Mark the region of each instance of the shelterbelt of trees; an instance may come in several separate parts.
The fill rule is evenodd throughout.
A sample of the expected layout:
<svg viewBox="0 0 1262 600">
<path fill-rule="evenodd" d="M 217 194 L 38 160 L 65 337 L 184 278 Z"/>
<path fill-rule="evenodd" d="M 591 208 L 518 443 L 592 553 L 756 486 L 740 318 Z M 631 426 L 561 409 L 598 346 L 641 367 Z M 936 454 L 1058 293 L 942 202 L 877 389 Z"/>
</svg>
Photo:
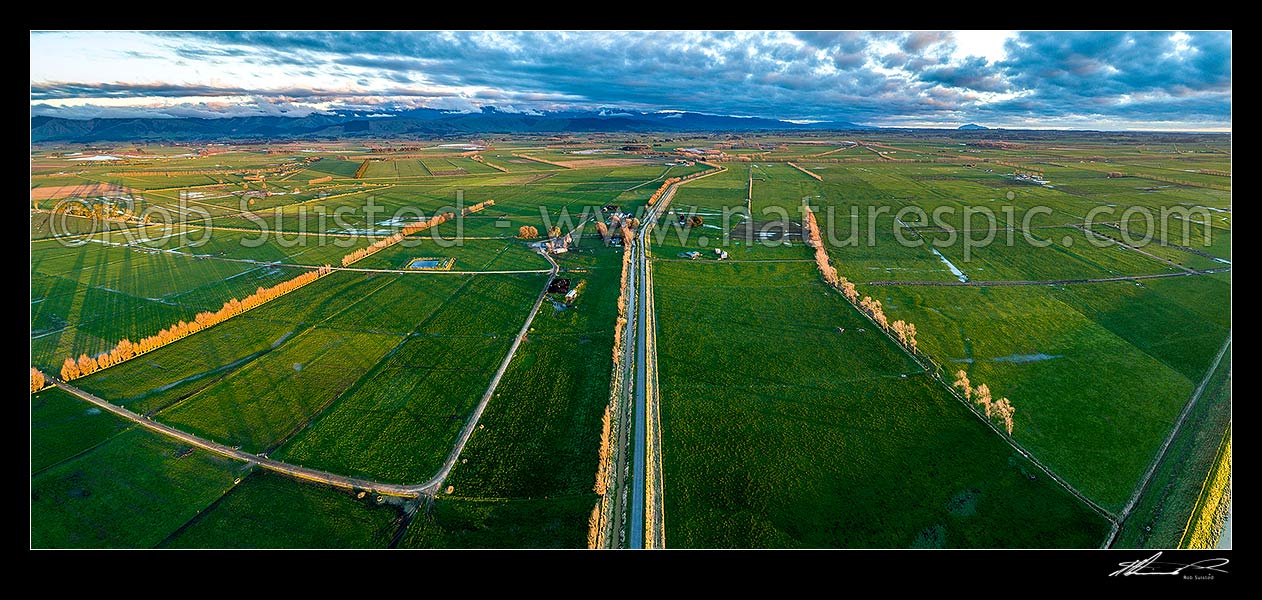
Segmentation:
<svg viewBox="0 0 1262 600">
<path fill-rule="evenodd" d="M 648 201 L 649 206 L 654 205 L 662 196 L 671 185 L 682 182 L 687 181 L 711 174 L 717 170 L 722 170 L 725 168 L 708 163 L 701 163 L 712 168 L 709 170 L 695 173 L 682 177 L 672 177 L 665 180 L 662 184 L 650 197 Z"/>
<path fill-rule="evenodd" d="M 889 322 L 880 301 L 867 296 L 860 297 L 855 285 L 839 274 L 837 270 L 830 262 L 822 241 L 817 221 L 812 211 L 807 207 L 805 211 L 804 222 L 807 244 L 812 247 L 817 267 L 826 283 L 840 290 L 845 298 L 870 317 L 875 323 L 895 336 L 897 341 L 913 353 L 917 354 L 916 326 L 912 323 L 901 320 Z M 964 370 L 958 370 L 953 387 L 960 388 L 965 400 L 971 400 L 981 408 L 987 418 L 998 420 L 1011 436 L 1015 409 L 1007 398 L 993 399 L 989 388 L 985 383 L 973 388 Z"/>
<path fill-rule="evenodd" d="M 224 303 L 220 310 L 199 312 L 192 321 L 181 321 L 150 336 L 145 337 L 136 342 L 126 338 L 120 341 L 111 349 L 96 356 L 82 354 L 77 358 L 71 356 L 66 358 L 60 370 L 61 378 L 65 381 L 73 380 L 115 365 L 166 345 L 252 309 L 312 282 L 332 272 L 331 265 L 325 265 L 270 287 L 260 287 L 252 294 L 240 300 L 234 298 Z M 449 212 L 404 227 L 400 232 L 388 238 L 376 242 L 367 248 L 357 250 L 343 257 L 342 261 L 343 267 L 402 240 L 405 236 L 447 221 L 455 217 L 455 212 Z M 32 392 L 42 389 L 44 382 L 43 374 L 32 367 Z M 495 204 L 492 199 L 462 209 L 462 216 L 473 213 Z"/>
<path fill-rule="evenodd" d="M 125 338 L 117 343 L 112 349 L 95 357 L 83 353 L 77 358 L 66 357 L 60 372 L 62 380 L 67 381 L 82 377 L 120 363 L 178 340 L 222 322 L 312 282 L 332 272 L 330 265 L 325 265 L 268 288 L 260 287 L 255 292 L 241 300 L 234 298 L 224 303 L 220 310 L 199 312 L 191 323 L 183 320 L 135 343 Z"/>
<path fill-rule="evenodd" d="M 859 307 L 861 311 L 870 316 L 875 323 L 894 334 L 899 342 L 914 353 L 917 352 L 916 329 L 915 324 L 899 320 L 889 323 L 880 301 L 867 296 L 860 297 L 855 285 L 839 274 L 830 262 L 822 243 L 817 222 L 813 213 L 807 208 L 804 221 L 807 232 L 807 242 L 813 248 L 815 261 L 823 279 L 831 286 L 839 288 L 847 300 Z M 1015 409 L 1007 398 L 993 399 L 989 388 L 985 383 L 973 388 L 964 370 L 956 372 L 956 380 L 953 385 L 959 388 L 966 399 L 980 405 L 987 418 L 997 419 L 1011 436 Z"/>
<path fill-rule="evenodd" d="M 341 262 L 342 266 L 347 266 L 364 258 L 400 242 L 407 236 L 444 223 L 456 217 L 454 212 L 447 212 L 429 219 L 409 224 L 402 228 L 398 233 L 377 241 L 367 247 L 353 251 L 342 258 Z M 461 214 L 466 215 L 474 213 L 494 204 L 494 200 L 487 200 L 461 210 Z"/>
</svg>

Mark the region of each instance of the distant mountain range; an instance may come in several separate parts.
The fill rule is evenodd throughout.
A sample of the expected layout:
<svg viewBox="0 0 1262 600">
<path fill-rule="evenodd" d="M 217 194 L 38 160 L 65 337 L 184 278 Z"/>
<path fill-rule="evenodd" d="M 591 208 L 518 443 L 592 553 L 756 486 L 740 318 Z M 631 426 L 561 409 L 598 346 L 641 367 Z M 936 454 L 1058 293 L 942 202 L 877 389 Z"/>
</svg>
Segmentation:
<svg viewBox="0 0 1262 600">
<path fill-rule="evenodd" d="M 991 128 L 980 125 L 974 123 L 970 123 L 958 127 L 958 130 L 988 130 Z"/>
<path fill-rule="evenodd" d="M 563 111 L 535 114 L 503 112 L 489 107 L 474 114 L 422 108 L 372 116 L 357 113 L 315 114 L 303 117 L 262 116 L 218 118 L 98 118 L 83 120 L 38 116 L 31 118 L 31 142 L 83 142 L 148 140 L 152 141 L 322 139 L 455 136 L 471 134 L 537 134 L 615 132 L 691 132 L 714 131 L 737 132 L 779 130 L 865 130 L 874 128 L 841 121 L 800 124 L 776 119 L 735 117 L 686 112 L 630 112 L 605 109 L 594 111 Z"/>
</svg>

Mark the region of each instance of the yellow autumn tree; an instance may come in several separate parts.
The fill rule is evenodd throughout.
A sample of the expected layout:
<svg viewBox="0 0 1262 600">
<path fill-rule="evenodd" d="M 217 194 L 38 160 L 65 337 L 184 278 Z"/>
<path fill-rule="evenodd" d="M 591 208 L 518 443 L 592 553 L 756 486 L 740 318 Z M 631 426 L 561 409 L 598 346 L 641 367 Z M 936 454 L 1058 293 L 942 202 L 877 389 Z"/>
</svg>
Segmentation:
<svg viewBox="0 0 1262 600">
<path fill-rule="evenodd" d="M 33 367 L 31 369 L 31 393 L 34 393 L 44 388 L 46 384 L 46 379 L 43 373 L 39 370 Z"/>
<path fill-rule="evenodd" d="M 994 409 L 992 401 L 991 392 L 987 384 L 982 383 L 975 390 L 975 396 L 974 403 L 982 405 L 985 413 L 988 418 L 992 417 Z"/>
<path fill-rule="evenodd" d="M 611 466 L 611 421 L 610 408 L 607 404 L 602 419 L 601 440 L 599 448 L 599 461 L 598 465 L 597 478 L 593 489 L 597 494 L 604 495 L 607 489 L 607 476 Z"/>
<path fill-rule="evenodd" d="M 817 221 L 814 214 L 808 207 L 804 206 L 804 223 L 806 231 L 807 243 L 813 250 L 816 265 L 826 283 L 833 286 L 837 285 L 840 279 L 836 268 L 830 264 L 828 256 L 823 244 Z"/>
<path fill-rule="evenodd" d="M 1013 430 L 1013 416 L 1015 409 L 1010 402 L 1005 396 L 994 403 L 994 409 L 997 416 L 1003 424 L 1008 434 L 1011 435 Z"/>
<path fill-rule="evenodd" d="M 971 384 L 966 372 L 962 369 L 956 372 L 956 379 L 952 386 L 960 388 L 966 400 L 967 399 L 971 399 L 973 391 Z"/>
</svg>

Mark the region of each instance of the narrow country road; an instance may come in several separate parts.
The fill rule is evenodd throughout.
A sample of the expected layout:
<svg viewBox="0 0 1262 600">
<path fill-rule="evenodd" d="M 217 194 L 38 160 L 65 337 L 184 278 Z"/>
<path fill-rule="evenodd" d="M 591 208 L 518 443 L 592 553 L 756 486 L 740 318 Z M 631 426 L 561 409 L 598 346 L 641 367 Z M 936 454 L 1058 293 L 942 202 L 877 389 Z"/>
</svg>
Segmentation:
<svg viewBox="0 0 1262 600">
<path fill-rule="evenodd" d="M 634 355 L 632 391 L 634 410 L 632 481 L 628 547 L 633 549 L 664 548 L 660 437 L 656 351 L 656 327 L 649 251 L 650 233 L 663 209 L 668 206 L 679 186 L 727 170 L 719 168 L 694 179 L 673 184 L 663 193 L 658 202 L 647 210 L 633 242 L 632 253 L 633 264 L 628 281 L 628 314 L 633 320 L 633 336 L 626 341 Z"/>
</svg>

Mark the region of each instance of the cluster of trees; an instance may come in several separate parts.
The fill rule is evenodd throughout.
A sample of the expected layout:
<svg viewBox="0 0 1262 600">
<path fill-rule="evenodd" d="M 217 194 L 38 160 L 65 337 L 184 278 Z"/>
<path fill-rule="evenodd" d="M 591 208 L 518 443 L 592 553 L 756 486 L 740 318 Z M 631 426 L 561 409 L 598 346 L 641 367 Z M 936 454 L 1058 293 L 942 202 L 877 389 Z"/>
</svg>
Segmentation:
<svg viewBox="0 0 1262 600">
<path fill-rule="evenodd" d="M 917 330 L 915 324 L 901 320 L 890 323 L 884 313 L 881 302 L 865 295 L 858 303 L 860 309 L 870 315 L 875 322 L 884 329 L 891 331 L 895 334 L 899 343 L 914 353 L 918 350 L 918 343 L 916 339 Z M 844 285 L 843 292 L 849 299 L 852 295 L 857 296 L 857 292 L 852 283 L 843 279 Z"/>
<path fill-rule="evenodd" d="M 868 296 L 864 296 L 859 303 L 859 307 L 865 312 L 871 316 L 874 321 L 884 329 L 889 329 L 889 324 L 887 318 L 884 313 L 882 305 L 879 300 L 875 300 Z"/>
<path fill-rule="evenodd" d="M 840 278 L 837 271 L 831 264 L 823 244 L 817 221 L 813 212 L 809 207 L 804 206 L 804 223 L 807 236 L 806 243 L 813 249 L 815 262 L 825 282 L 833 286 L 839 285 Z"/>
<path fill-rule="evenodd" d="M 843 276 L 839 276 L 838 286 L 845 297 L 853 304 L 858 301 L 858 293 L 855 285 Z"/>
<path fill-rule="evenodd" d="M 667 179 L 650 197 L 648 201 L 648 205 L 651 206 L 655 204 L 661 197 L 664 194 L 668 187 L 676 183 L 678 183 L 683 180 L 678 177 L 673 177 Z"/>
<path fill-rule="evenodd" d="M 67 356 L 60 371 L 62 379 L 67 381 L 82 377 L 125 361 L 217 324 L 312 282 L 319 278 L 332 272 L 330 265 L 325 265 L 269 288 L 258 287 L 257 291 L 241 300 L 233 298 L 215 312 L 205 311 L 197 314 L 192 322 L 181 321 L 137 342 L 133 342 L 125 338 L 117 343 L 114 348 L 95 357 L 83 354 L 77 359 Z"/>
<path fill-rule="evenodd" d="M 587 549 L 597 549 L 597 545 L 599 540 L 599 526 L 602 503 L 598 502 L 593 508 L 592 512 L 589 517 L 589 527 L 587 541 Z"/>
<path fill-rule="evenodd" d="M 626 293 L 631 261 L 630 236 L 625 227 L 622 231 L 622 238 L 624 242 L 621 264 L 620 291 L 617 301 L 618 316 L 616 322 L 613 347 L 613 363 L 616 369 L 620 363 L 623 332 L 628 321 L 627 316 L 627 304 Z"/>
<path fill-rule="evenodd" d="M 890 325 L 893 331 L 903 345 L 914 352 L 917 350 L 917 342 L 915 338 L 917 332 L 914 324 L 901 320 L 896 320 Z"/>
<path fill-rule="evenodd" d="M 608 404 L 604 411 L 602 419 L 601 441 L 599 448 L 599 463 L 594 490 L 598 495 L 604 495 L 607 490 L 607 475 L 611 467 L 611 410 Z"/>
<path fill-rule="evenodd" d="M 913 323 L 899 320 L 889 323 L 880 301 L 867 296 L 860 299 L 855 285 L 843 276 L 839 275 L 835 267 L 831 265 L 823 245 L 817 221 L 812 211 L 807 207 L 804 214 L 804 224 L 806 232 L 806 243 L 813 249 L 815 262 L 825 282 L 832 286 L 839 288 L 848 301 L 856 304 L 884 329 L 892 330 L 901 344 L 913 352 L 917 352 L 916 328 Z"/>
<path fill-rule="evenodd" d="M 108 202 L 93 202 L 89 203 L 79 202 L 68 202 L 55 208 L 56 212 L 97 220 L 136 220 L 137 218 L 131 211 L 124 207 Z M 149 221 L 147 214 L 145 222 Z"/>
<path fill-rule="evenodd" d="M 31 369 L 31 393 L 37 392 L 45 387 L 46 383 L 46 378 L 44 374 L 33 366 Z"/>
<path fill-rule="evenodd" d="M 1213 189 L 1223 191 L 1231 191 L 1230 185 L 1224 184 L 1217 184 L 1205 182 L 1194 182 L 1178 178 L 1154 174 L 1147 173 L 1136 176 L 1142 178 L 1191 187 L 1199 187 Z"/>
<path fill-rule="evenodd" d="M 495 201 L 489 199 L 470 206 L 463 208 L 461 214 L 466 215 L 481 211 L 482 210 L 487 207 L 495 205 Z"/>
<path fill-rule="evenodd" d="M 1010 436 L 1013 430 L 1013 417 L 1015 409 L 1006 397 L 994 400 L 988 385 L 983 383 L 973 388 L 966 372 L 961 369 L 956 374 L 956 380 L 953 385 L 960 388 L 966 400 L 971 400 L 982 407 L 983 411 L 987 418 L 998 420 L 1005 428 Z"/>
<path fill-rule="evenodd" d="M 407 236 L 447 222 L 455 217 L 455 213 L 447 212 L 433 217 L 406 225 L 397 233 L 377 241 L 364 248 L 356 250 L 344 256 L 341 262 L 342 266 L 347 266 L 377 252 L 400 242 Z M 494 205 L 494 200 L 487 200 L 462 209 L 462 215 L 470 214 L 481 210 L 488 206 Z"/>
<path fill-rule="evenodd" d="M 520 239 L 531 239 L 539 237 L 539 233 L 537 228 L 533 226 L 522 226 L 519 228 L 518 237 Z"/>
<path fill-rule="evenodd" d="M 479 154 L 474 154 L 469 157 L 475 161 L 500 171 L 503 172 L 510 172 L 505 168 L 498 165 L 486 162 L 484 158 Z"/>
<path fill-rule="evenodd" d="M 822 177 L 810 171 L 803 167 L 792 162 L 787 162 L 788 165 L 819 181 L 822 181 Z"/>
</svg>

